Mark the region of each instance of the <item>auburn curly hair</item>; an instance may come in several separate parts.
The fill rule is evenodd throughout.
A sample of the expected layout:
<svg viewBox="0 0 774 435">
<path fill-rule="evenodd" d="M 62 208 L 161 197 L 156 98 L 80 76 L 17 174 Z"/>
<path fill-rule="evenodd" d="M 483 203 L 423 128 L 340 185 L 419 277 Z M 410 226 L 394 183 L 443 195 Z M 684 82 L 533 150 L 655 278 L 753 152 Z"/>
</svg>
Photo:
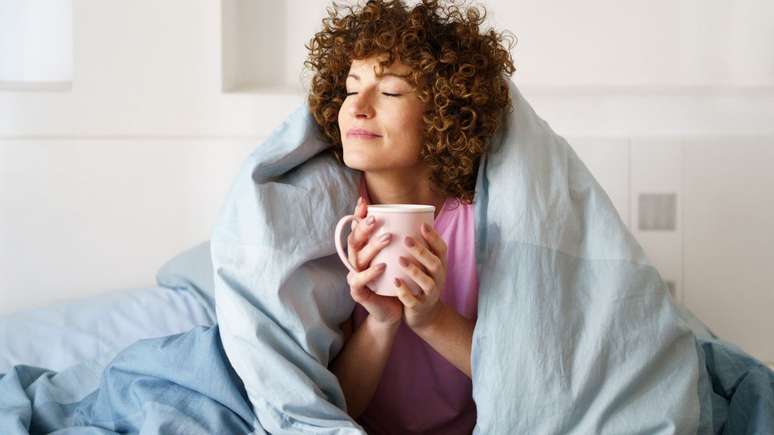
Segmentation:
<svg viewBox="0 0 774 435">
<path fill-rule="evenodd" d="M 323 27 L 305 46 L 310 53 L 304 65 L 313 69 L 314 73 L 308 98 L 308 105 L 320 131 L 334 145 L 330 150 L 338 162 L 343 164 L 343 151 L 338 120 L 338 113 L 346 97 L 345 82 L 353 59 L 362 59 L 376 55 L 388 55 L 378 64 L 384 69 L 397 60 L 412 68 L 408 79 L 418 98 L 425 104 L 423 142 L 419 157 L 431 167 L 430 180 L 435 189 L 468 203 L 473 202 L 478 165 L 489 141 L 501 124 L 504 112 L 512 106 L 507 81 L 515 69 L 510 53 L 501 43 L 508 36 L 490 29 L 483 34 L 478 31 L 486 16 L 473 7 L 462 10 L 451 1 L 447 8 L 440 7 L 437 0 L 423 0 L 409 10 L 401 0 L 369 0 L 364 6 L 346 7 L 349 13 L 339 16 L 339 6 L 326 9 L 328 17 L 322 19 Z"/>
</svg>

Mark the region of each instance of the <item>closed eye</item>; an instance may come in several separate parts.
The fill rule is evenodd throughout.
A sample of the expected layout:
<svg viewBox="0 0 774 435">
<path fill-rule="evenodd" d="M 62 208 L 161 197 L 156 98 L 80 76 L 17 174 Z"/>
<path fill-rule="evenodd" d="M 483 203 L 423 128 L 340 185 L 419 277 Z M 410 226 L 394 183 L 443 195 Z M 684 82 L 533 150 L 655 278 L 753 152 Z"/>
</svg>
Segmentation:
<svg viewBox="0 0 774 435">
<path fill-rule="evenodd" d="M 401 95 L 402 94 L 384 93 L 384 92 L 381 94 L 392 97 L 397 97 Z M 357 93 L 355 92 L 349 92 L 351 93 L 346 93 L 347 96 L 353 95 Z"/>
</svg>

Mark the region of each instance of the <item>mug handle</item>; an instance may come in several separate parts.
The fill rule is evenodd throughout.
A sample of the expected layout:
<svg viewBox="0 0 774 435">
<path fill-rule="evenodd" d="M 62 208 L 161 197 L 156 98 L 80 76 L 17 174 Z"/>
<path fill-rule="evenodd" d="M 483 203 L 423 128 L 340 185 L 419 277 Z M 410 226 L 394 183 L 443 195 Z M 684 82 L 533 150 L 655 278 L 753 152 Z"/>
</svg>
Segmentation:
<svg viewBox="0 0 774 435">
<path fill-rule="evenodd" d="M 357 272 L 353 266 L 349 262 L 347 257 L 344 252 L 341 241 L 341 234 L 343 229 L 346 224 L 355 218 L 355 215 L 348 215 L 340 219 L 336 226 L 335 233 L 335 244 L 337 252 L 341 260 L 348 269 L 353 272 Z"/>
</svg>

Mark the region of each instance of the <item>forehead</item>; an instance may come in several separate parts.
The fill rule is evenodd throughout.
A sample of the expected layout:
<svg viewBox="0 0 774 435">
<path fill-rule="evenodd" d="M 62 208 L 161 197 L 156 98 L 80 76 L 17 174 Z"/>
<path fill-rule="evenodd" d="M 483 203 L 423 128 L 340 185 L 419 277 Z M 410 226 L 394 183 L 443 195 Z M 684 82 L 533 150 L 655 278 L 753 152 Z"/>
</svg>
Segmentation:
<svg viewBox="0 0 774 435">
<path fill-rule="evenodd" d="M 351 64 L 350 71 L 356 73 L 356 75 L 363 75 L 359 73 L 372 74 L 379 77 L 380 68 L 377 57 L 372 57 L 365 59 L 353 59 Z M 382 76 L 395 76 L 401 78 L 403 78 L 411 73 L 411 68 L 397 60 L 387 67 L 386 65 L 382 71 L 381 69 Z"/>
</svg>

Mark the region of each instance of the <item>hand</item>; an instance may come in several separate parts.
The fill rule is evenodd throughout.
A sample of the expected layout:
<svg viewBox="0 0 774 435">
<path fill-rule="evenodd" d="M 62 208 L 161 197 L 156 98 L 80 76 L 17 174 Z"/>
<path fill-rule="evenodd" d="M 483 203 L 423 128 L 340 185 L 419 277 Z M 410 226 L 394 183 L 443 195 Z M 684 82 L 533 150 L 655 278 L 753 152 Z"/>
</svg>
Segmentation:
<svg viewBox="0 0 774 435">
<path fill-rule="evenodd" d="M 447 245 L 437 232 L 432 228 L 424 224 L 421 228 L 421 235 L 427 243 L 427 247 L 410 237 L 404 238 L 404 244 L 410 253 L 419 263 L 422 268 L 402 257 L 399 259 L 401 266 L 422 290 L 420 294 L 414 295 L 408 286 L 399 279 L 396 279 L 396 286 L 398 290 L 398 297 L 404 306 L 404 312 L 407 325 L 415 331 L 432 325 L 444 304 L 440 299 L 440 293 L 444 289 L 447 270 Z"/>
<path fill-rule="evenodd" d="M 378 323 L 388 326 L 398 325 L 402 319 L 403 307 L 400 301 L 393 297 L 378 295 L 365 286 L 372 281 L 384 272 L 386 264 L 370 265 L 374 256 L 390 243 L 391 235 L 387 233 L 387 238 L 383 240 L 372 239 L 369 243 L 369 238 L 376 227 L 373 222 L 369 224 L 365 219 L 367 212 L 367 208 L 364 200 L 359 197 L 355 212 L 355 218 L 352 224 L 352 231 L 348 237 L 348 261 L 358 272 L 350 272 L 347 276 L 347 280 L 350 287 L 352 297 L 357 303 L 361 304 Z"/>
</svg>

